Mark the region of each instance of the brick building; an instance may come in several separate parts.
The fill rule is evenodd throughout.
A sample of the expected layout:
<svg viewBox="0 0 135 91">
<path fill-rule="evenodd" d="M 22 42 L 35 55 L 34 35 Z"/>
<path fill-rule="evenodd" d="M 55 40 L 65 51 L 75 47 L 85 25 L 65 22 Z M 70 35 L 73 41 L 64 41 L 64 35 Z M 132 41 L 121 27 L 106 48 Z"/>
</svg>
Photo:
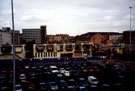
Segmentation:
<svg viewBox="0 0 135 91">
<path fill-rule="evenodd" d="M 59 34 L 55 35 L 50 35 L 46 36 L 49 37 L 47 39 L 48 43 L 68 43 L 70 38 L 69 35 L 65 34 Z"/>
</svg>

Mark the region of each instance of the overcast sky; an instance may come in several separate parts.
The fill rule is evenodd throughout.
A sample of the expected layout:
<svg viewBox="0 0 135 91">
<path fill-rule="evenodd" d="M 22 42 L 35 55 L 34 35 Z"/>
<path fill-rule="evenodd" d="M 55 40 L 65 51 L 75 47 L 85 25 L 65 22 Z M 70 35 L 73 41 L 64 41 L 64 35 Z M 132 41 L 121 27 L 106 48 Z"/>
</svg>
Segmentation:
<svg viewBox="0 0 135 91">
<path fill-rule="evenodd" d="M 129 30 L 129 19 L 130 15 L 129 10 L 129 6 L 133 6 L 132 13 L 133 17 L 132 18 L 132 29 L 134 29 L 135 31 L 135 0 L 14 0 L 15 21 L 15 29 L 20 31 L 25 28 L 38 28 L 42 25 L 47 25 L 47 34 L 61 34 L 78 35 L 89 32 L 121 32 L 127 30 Z M 12 0 L 0 0 L 0 29 L 3 27 L 11 27 L 11 18 L 10 1 Z"/>
</svg>

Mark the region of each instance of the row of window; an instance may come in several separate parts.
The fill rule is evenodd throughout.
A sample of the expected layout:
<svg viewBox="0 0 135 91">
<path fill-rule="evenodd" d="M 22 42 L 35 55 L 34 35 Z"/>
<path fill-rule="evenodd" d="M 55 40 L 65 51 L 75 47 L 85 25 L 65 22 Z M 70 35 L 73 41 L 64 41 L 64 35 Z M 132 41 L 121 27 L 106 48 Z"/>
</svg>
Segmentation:
<svg viewBox="0 0 135 91">
<path fill-rule="evenodd" d="M 44 58 L 53 57 L 57 57 L 57 52 L 38 52 L 40 53 L 35 53 L 35 57 L 40 58 Z"/>
</svg>

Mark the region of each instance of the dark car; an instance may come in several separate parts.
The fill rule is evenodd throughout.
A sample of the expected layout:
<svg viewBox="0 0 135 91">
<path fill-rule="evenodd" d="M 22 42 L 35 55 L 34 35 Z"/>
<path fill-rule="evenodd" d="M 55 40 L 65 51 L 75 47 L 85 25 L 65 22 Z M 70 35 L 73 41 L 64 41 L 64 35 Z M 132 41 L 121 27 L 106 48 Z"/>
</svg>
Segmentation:
<svg viewBox="0 0 135 91">
<path fill-rule="evenodd" d="M 42 70 L 41 69 L 37 69 L 36 71 L 36 75 L 42 75 Z"/>
<path fill-rule="evenodd" d="M 91 85 L 88 87 L 88 91 L 99 91 L 99 88 L 95 85 Z"/>
<path fill-rule="evenodd" d="M 53 90 L 58 90 L 58 84 L 57 86 L 56 82 L 49 82 L 50 89 Z"/>
<path fill-rule="evenodd" d="M 35 79 L 36 78 L 36 74 L 34 72 L 30 72 L 29 74 L 31 79 Z"/>
<path fill-rule="evenodd" d="M 68 91 L 76 91 L 76 88 L 72 86 L 67 86 L 69 87 L 65 90 Z"/>
<path fill-rule="evenodd" d="M 38 68 L 41 69 L 44 67 L 41 63 L 39 66 L 38 64 Z"/>
<path fill-rule="evenodd" d="M 6 86 L 2 86 L 4 87 L 1 87 L 0 91 L 8 91 L 8 87 Z"/>
<path fill-rule="evenodd" d="M 51 73 L 47 67 L 46 66 L 43 70 L 43 73 L 46 74 L 51 74 Z"/>
<path fill-rule="evenodd" d="M 81 67 L 81 72 L 85 73 L 89 71 L 84 67 Z"/>
<path fill-rule="evenodd" d="M 47 89 L 47 84 L 43 82 L 39 84 L 39 89 L 42 90 L 47 90 L 48 88 Z"/>
<path fill-rule="evenodd" d="M 77 82 L 73 79 L 69 79 L 68 84 L 68 86 L 77 87 L 78 86 Z"/>
<path fill-rule="evenodd" d="M 59 72 L 57 72 L 56 75 L 56 77 L 60 78 L 63 77 L 63 74 Z"/>
<path fill-rule="evenodd" d="M 101 84 L 100 89 L 102 91 L 111 91 L 110 85 L 106 84 Z"/>
<path fill-rule="evenodd" d="M 83 78 L 79 78 L 79 85 L 81 86 L 85 86 L 85 87 L 89 85 L 87 81 Z"/>
<path fill-rule="evenodd" d="M 89 91 L 85 88 L 87 87 L 79 86 L 81 87 L 78 87 L 77 91 Z"/>
<path fill-rule="evenodd" d="M 4 84 L 6 80 L 6 77 L 4 76 L 0 76 L 0 84 Z"/>
<path fill-rule="evenodd" d="M 71 72 L 72 76 L 79 76 L 79 71 L 75 69 L 74 68 Z"/>
<path fill-rule="evenodd" d="M 22 91 L 22 88 L 20 84 L 16 84 L 15 87 L 15 91 Z"/>
<path fill-rule="evenodd" d="M 68 85 L 65 80 L 60 80 L 60 85 L 61 89 L 65 89 L 69 86 Z"/>
</svg>

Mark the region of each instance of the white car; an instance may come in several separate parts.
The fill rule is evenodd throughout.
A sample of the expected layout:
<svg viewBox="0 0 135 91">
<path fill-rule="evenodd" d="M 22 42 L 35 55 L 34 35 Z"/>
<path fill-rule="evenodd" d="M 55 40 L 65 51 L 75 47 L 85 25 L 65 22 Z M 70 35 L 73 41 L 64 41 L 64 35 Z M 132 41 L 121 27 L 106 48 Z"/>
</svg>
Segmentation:
<svg viewBox="0 0 135 91">
<path fill-rule="evenodd" d="M 61 68 L 58 70 L 62 73 L 64 73 L 66 70 L 63 68 Z"/>
<path fill-rule="evenodd" d="M 66 76 L 70 76 L 70 72 L 69 71 L 65 71 L 64 74 Z"/>
<path fill-rule="evenodd" d="M 59 72 L 57 66 L 50 66 L 50 70 L 52 73 L 56 73 Z"/>
<path fill-rule="evenodd" d="M 96 77 L 92 76 L 88 76 L 88 81 L 90 84 L 97 85 L 98 83 L 98 81 Z"/>
<path fill-rule="evenodd" d="M 16 84 L 15 87 L 15 91 L 22 91 L 22 88 L 20 84 Z"/>
<path fill-rule="evenodd" d="M 20 80 L 25 80 L 26 79 L 26 75 L 24 74 L 20 74 Z"/>
<path fill-rule="evenodd" d="M 30 68 L 28 64 L 27 66 L 26 64 L 25 69 L 29 69 Z"/>
</svg>

